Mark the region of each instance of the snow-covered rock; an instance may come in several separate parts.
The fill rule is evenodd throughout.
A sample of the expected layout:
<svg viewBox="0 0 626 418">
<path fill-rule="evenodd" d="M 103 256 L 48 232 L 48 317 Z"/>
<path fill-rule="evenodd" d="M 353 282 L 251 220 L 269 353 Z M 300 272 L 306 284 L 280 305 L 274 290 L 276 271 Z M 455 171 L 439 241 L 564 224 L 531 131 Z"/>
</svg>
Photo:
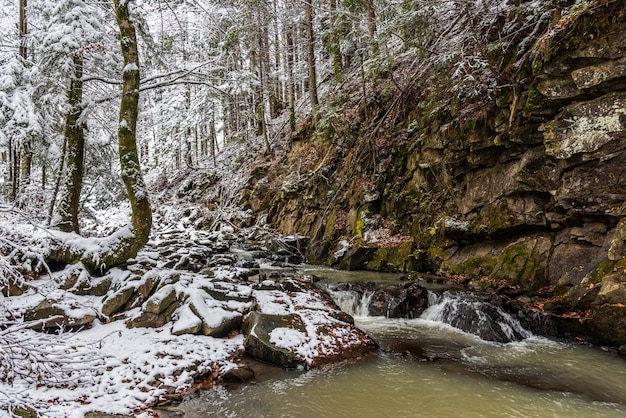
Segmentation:
<svg viewBox="0 0 626 418">
<path fill-rule="evenodd" d="M 302 280 L 286 279 L 272 285 L 263 282 L 253 293 L 255 301 L 254 310 L 246 317 L 242 331 L 245 337 L 244 345 L 247 353 L 259 359 L 285 367 L 311 367 L 321 363 L 359 356 L 376 349 L 376 343 L 352 323 L 352 318 L 342 312 L 331 299 L 313 285 Z"/>
</svg>

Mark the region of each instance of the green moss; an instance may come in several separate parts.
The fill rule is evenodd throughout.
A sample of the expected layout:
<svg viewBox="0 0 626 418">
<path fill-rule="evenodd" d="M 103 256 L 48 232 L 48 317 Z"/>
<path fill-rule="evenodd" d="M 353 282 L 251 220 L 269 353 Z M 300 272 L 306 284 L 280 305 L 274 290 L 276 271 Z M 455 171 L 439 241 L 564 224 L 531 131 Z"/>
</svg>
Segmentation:
<svg viewBox="0 0 626 418">
<path fill-rule="evenodd" d="M 368 270 L 379 271 L 401 271 L 405 270 L 413 250 L 413 242 L 406 242 L 392 247 L 380 247 L 374 254 L 372 259 L 368 264 Z"/>
<path fill-rule="evenodd" d="M 543 95 L 535 88 L 530 88 L 528 94 L 524 107 L 524 112 L 528 114 L 528 113 L 532 113 L 541 111 L 545 109 L 546 105 Z"/>
<path fill-rule="evenodd" d="M 448 271 L 452 274 L 461 274 L 482 275 L 486 275 L 490 273 L 494 268 L 497 262 L 497 258 L 493 257 L 470 257 L 463 262 L 459 264 L 452 265 L 448 267 Z"/>
<path fill-rule="evenodd" d="M 542 287 L 548 285 L 547 274 L 547 262 L 541 254 L 535 254 L 536 240 L 524 240 L 524 241 L 508 246 L 500 256 L 492 274 L 492 278 L 498 280 L 503 279 L 528 290 L 537 290 Z"/>
<path fill-rule="evenodd" d="M 607 259 L 601 262 L 588 276 L 589 282 L 595 284 L 601 282 L 603 278 L 607 275 L 612 273 L 616 267 L 616 262 Z"/>
<path fill-rule="evenodd" d="M 487 232 L 488 234 L 492 234 L 501 230 L 506 229 L 511 225 L 510 219 L 511 217 L 508 207 L 505 202 L 500 201 L 485 208 L 481 213 L 481 217 L 475 220 L 470 227 L 470 230 Z"/>
<path fill-rule="evenodd" d="M 15 408 L 10 412 L 14 415 L 8 415 L 10 416 L 14 416 L 22 418 L 34 418 L 38 417 L 38 414 L 34 411 L 29 409 L 21 408 Z M 0 409 L 0 412 L 5 412 L 9 412 L 4 409 Z"/>
</svg>

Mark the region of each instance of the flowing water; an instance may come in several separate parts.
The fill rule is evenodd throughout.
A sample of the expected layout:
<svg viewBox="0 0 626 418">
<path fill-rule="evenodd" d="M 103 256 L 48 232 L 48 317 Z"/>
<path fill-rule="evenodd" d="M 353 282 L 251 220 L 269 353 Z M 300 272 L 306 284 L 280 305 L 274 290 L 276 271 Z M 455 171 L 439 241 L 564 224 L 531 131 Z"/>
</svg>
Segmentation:
<svg viewBox="0 0 626 418">
<path fill-rule="evenodd" d="M 213 417 L 485 417 L 626 417 L 626 361 L 615 354 L 600 349 L 553 341 L 533 335 L 519 326 L 515 319 L 504 314 L 496 322 L 517 341 L 509 343 L 488 342 L 471 333 L 460 331 L 453 326 L 458 313 L 473 309 L 478 313 L 470 319 L 480 330 L 483 312 L 493 313 L 493 306 L 485 310 L 482 302 L 458 293 L 431 294 L 429 308 L 417 319 L 392 319 L 368 316 L 364 307 L 368 294 L 357 297 L 349 291 L 333 295 L 342 308 L 355 316 L 356 323 L 381 345 L 379 353 L 368 358 L 340 363 L 308 371 L 276 371 L 251 383 L 221 387 L 197 393 L 180 405 L 187 418 Z"/>
</svg>

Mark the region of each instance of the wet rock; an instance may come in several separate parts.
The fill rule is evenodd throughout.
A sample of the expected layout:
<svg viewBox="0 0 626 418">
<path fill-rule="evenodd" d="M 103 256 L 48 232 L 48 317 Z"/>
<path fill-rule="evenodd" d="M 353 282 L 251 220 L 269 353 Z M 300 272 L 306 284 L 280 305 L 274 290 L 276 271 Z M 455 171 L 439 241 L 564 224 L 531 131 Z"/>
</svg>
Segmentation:
<svg viewBox="0 0 626 418">
<path fill-rule="evenodd" d="M 278 347 L 271 340 L 270 334 L 277 328 L 284 328 L 298 331 L 302 333 L 306 333 L 306 328 L 300 316 L 296 314 L 280 315 L 265 314 L 254 311 L 247 316 L 242 331 L 245 337 L 244 344 L 245 349 L 248 354 L 258 359 L 287 368 L 292 368 L 305 364 L 304 359 L 297 354 L 285 348 Z"/>
<path fill-rule="evenodd" d="M 71 302 L 59 302 L 55 300 L 45 299 L 36 306 L 26 311 L 23 317 L 25 321 L 49 320 L 42 325 L 42 328 L 47 330 L 60 327 L 72 329 L 77 329 L 91 324 L 97 317 L 96 313 L 92 309 L 88 309 L 78 306 Z"/>
<path fill-rule="evenodd" d="M 531 335 L 520 324 L 517 320 L 499 306 L 494 305 L 495 300 L 488 296 L 474 294 L 466 292 L 455 292 L 447 291 L 440 295 L 438 300 L 422 318 L 445 323 L 464 331 L 475 335 L 486 341 L 504 342 L 519 341 Z"/>
<path fill-rule="evenodd" d="M 340 269 L 349 270 L 366 270 L 369 262 L 373 259 L 374 255 L 378 249 L 377 247 L 366 247 L 357 245 L 357 246 L 350 247 L 336 264 Z"/>
<path fill-rule="evenodd" d="M 625 345 L 621 345 L 618 349 L 618 354 L 623 357 L 626 358 L 626 343 Z"/>
<path fill-rule="evenodd" d="M 593 309 L 593 316 L 590 323 L 596 342 L 601 344 L 620 345 L 626 344 L 626 306 L 620 302 L 616 304 L 606 304 L 598 306 Z"/>
<path fill-rule="evenodd" d="M 255 374 L 252 369 L 246 366 L 239 366 L 234 368 L 227 371 L 222 377 L 222 381 L 233 382 L 249 382 L 255 378 Z"/>
<path fill-rule="evenodd" d="M 417 318 L 428 306 L 428 299 L 427 290 L 422 287 L 415 284 L 411 284 L 407 286 L 391 286 L 387 285 L 376 290 L 372 298 L 368 308 L 371 316 L 384 316 L 390 318 Z"/>
<path fill-rule="evenodd" d="M 133 417 L 128 415 L 112 414 L 96 412 L 90 412 L 86 414 L 84 418 L 131 418 Z"/>
</svg>

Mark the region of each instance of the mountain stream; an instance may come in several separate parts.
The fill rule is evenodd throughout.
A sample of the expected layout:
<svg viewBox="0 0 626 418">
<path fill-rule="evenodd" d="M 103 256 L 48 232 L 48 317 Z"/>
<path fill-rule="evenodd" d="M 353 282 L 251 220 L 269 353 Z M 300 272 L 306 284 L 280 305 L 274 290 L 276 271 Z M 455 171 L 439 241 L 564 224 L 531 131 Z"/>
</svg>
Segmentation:
<svg viewBox="0 0 626 418">
<path fill-rule="evenodd" d="M 179 406 L 187 418 L 216 417 L 441 417 L 626 417 L 626 361 L 611 352 L 576 344 L 555 341 L 533 335 L 521 327 L 514 318 L 505 313 L 496 321 L 501 330 L 511 336 L 513 342 L 499 343 L 484 340 L 479 337 L 484 315 L 493 313 L 495 308 L 467 295 L 439 289 L 429 293 L 429 307 L 416 319 L 393 319 L 369 316 L 364 308 L 368 294 L 359 296 L 349 291 L 329 291 L 339 306 L 354 317 L 356 323 L 380 344 L 379 353 L 368 358 L 329 365 L 306 371 L 285 370 L 268 367 L 251 383 L 224 385 L 210 390 L 197 392 Z M 469 316 L 469 322 L 476 325 L 474 333 L 460 330 L 454 326 L 461 316 L 468 322 L 468 312 L 475 312 Z M 338 272 L 332 280 L 349 281 L 360 274 Z"/>
</svg>

